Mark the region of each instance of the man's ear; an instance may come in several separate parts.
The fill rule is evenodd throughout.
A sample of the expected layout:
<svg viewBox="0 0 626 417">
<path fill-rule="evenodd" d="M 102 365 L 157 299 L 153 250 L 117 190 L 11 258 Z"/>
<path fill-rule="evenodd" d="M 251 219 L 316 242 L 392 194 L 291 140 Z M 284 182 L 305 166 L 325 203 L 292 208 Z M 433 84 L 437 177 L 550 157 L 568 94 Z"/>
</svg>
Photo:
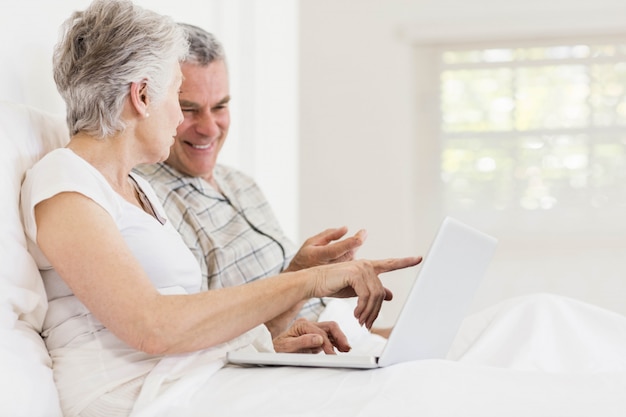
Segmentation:
<svg viewBox="0 0 626 417">
<path fill-rule="evenodd" d="M 148 110 L 149 102 L 150 101 L 148 95 L 147 80 L 143 80 L 140 82 L 135 82 L 131 83 L 130 96 L 131 102 L 136 111 L 140 116 L 147 117 L 149 116 Z"/>
</svg>

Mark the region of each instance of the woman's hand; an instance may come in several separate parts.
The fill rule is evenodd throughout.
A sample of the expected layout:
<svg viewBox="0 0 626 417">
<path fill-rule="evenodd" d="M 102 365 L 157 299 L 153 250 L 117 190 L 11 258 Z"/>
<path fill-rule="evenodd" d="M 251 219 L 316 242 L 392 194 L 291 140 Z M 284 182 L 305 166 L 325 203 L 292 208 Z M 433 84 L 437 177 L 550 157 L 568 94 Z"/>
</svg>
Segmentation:
<svg viewBox="0 0 626 417">
<path fill-rule="evenodd" d="M 310 297 L 322 297 L 326 296 L 339 298 L 358 297 L 358 302 L 354 314 L 360 324 L 370 329 L 380 310 L 383 301 L 391 300 L 393 295 L 390 290 L 384 287 L 378 276 L 379 274 L 416 265 L 421 262 L 422 257 L 408 257 L 406 258 L 393 258 L 382 260 L 361 260 L 323 266 L 311 270 L 316 272 L 314 279 L 314 288 Z"/>
<path fill-rule="evenodd" d="M 274 347 L 277 352 L 302 353 L 318 353 L 323 351 L 327 354 L 335 354 L 335 348 L 341 352 L 348 352 L 351 348 L 345 335 L 340 329 L 336 322 L 312 322 L 302 318 L 295 321 L 291 327 L 277 337 L 273 339 Z"/>
<path fill-rule="evenodd" d="M 352 260 L 357 250 L 364 242 L 367 235 L 365 230 L 360 230 L 354 236 L 339 240 L 348 232 L 346 227 L 328 229 L 306 240 L 293 258 L 285 272 L 290 272 L 317 266 L 348 261 Z"/>
</svg>

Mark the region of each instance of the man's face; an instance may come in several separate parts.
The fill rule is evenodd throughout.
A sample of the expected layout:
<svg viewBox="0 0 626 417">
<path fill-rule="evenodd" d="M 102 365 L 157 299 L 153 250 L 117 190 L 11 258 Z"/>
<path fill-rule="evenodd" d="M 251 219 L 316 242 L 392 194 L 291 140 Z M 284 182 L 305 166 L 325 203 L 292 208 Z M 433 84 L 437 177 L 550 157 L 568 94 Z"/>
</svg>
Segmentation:
<svg viewBox="0 0 626 417">
<path fill-rule="evenodd" d="M 230 123 L 229 103 L 230 99 L 228 77 L 225 63 L 221 60 L 212 62 L 209 66 L 201 66 L 189 63 L 182 63 L 181 68 L 183 76 L 179 99 L 181 109 L 185 120 L 178 126 L 175 141 L 171 148 L 167 163 L 186 175 L 202 177 L 214 186 L 213 173 L 217 158 L 226 138 Z"/>
</svg>

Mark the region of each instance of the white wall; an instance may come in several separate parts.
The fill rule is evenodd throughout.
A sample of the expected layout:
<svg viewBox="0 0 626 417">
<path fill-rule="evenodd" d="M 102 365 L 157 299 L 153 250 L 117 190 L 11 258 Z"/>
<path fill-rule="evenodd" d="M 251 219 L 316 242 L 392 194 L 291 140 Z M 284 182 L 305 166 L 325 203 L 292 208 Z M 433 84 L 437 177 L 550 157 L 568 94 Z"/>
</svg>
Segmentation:
<svg viewBox="0 0 626 417">
<path fill-rule="evenodd" d="M 436 85 L 419 85 L 420 76 L 429 69 L 422 64 L 412 45 L 422 43 L 467 40 L 548 36 L 566 33 L 626 32 L 626 4 L 621 0 L 576 0 L 560 1 L 528 0 L 521 2 L 505 0 L 300 0 L 300 158 L 300 228 L 302 236 L 309 235 L 325 227 L 346 224 L 353 230 L 367 227 L 370 239 L 359 254 L 372 258 L 424 253 L 443 215 L 432 188 L 421 180 L 437 169 L 436 148 L 427 138 L 433 134 L 421 121 L 436 109 L 420 97 L 428 97 Z M 533 242 L 521 247 L 514 242 L 503 240 L 472 308 L 476 310 L 508 297 L 532 292 L 547 291 L 573 296 L 626 314 L 626 236 L 606 247 L 586 248 L 583 242 L 569 242 L 565 245 L 548 246 Z M 385 307 L 382 324 L 393 323 L 404 294 L 417 271 L 413 270 L 388 274 L 384 281 L 397 293 L 396 301 Z"/>
</svg>

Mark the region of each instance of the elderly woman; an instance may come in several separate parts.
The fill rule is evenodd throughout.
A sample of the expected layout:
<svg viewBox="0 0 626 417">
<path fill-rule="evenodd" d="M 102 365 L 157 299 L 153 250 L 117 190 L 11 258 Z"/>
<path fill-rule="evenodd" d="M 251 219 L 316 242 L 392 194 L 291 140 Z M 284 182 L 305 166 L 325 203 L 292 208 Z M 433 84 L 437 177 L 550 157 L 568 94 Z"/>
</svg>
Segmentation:
<svg viewBox="0 0 626 417">
<path fill-rule="evenodd" d="M 170 19 L 133 5 L 130 1 L 97 0 L 84 11 L 72 14 L 54 54 L 54 78 L 67 106 L 67 122 L 72 136 L 67 147 L 50 152 L 28 172 L 22 188 L 22 209 L 29 245 L 43 276 L 50 304 L 43 333 L 54 364 L 54 374 L 66 416 L 128 415 L 149 373 L 165 358 L 201 358 L 200 351 L 217 357 L 228 349 L 251 343 L 263 345 L 270 335 L 263 326 L 312 296 L 359 297 L 354 313 L 361 324 L 371 327 L 383 302 L 392 296 L 379 280 L 377 274 L 418 264 L 419 258 L 343 262 L 285 274 L 238 287 L 201 292 L 201 274 L 197 262 L 167 219 L 149 184 L 130 171 L 138 164 L 159 162 L 166 158 L 183 117 L 177 100 L 182 79 L 178 61 L 186 55 L 187 41 L 179 26 Z M 277 348 L 285 345 L 285 339 L 310 335 L 312 350 L 349 350 L 345 336 L 331 323 L 315 324 L 300 321 L 274 341 Z"/>
</svg>

